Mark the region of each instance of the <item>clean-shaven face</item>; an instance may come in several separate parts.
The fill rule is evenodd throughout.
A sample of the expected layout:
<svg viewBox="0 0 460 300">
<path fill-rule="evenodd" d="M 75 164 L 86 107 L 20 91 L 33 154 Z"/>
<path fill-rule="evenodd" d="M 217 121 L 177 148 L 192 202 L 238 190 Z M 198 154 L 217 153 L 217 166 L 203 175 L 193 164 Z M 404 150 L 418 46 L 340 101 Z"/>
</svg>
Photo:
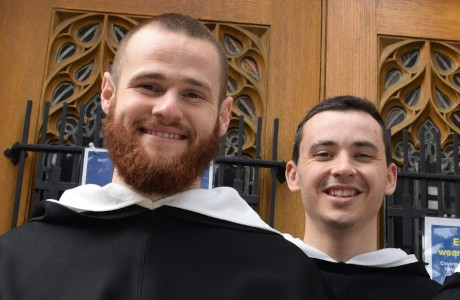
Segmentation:
<svg viewBox="0 0 460 300">
<path fill-rule="evenodd" d="M 384 195 L 393 194 L 396 184 L 396 168 L 393 164 L 388 167 L 386 163 L 384 143 L 380 126 L 370 115 L 359 111 L 326 111 L 315 114 L 304 126 L 297 166 L 292 161 L 288 163 L 287 172 L 290 189 L 294 191 L 300 190 L 306 214 L 307 221 L 311 223 L 319 222 L 323 227 L 340 229 L 364 226 L 375 226 L 379 209 L 382 203 Z"/>
</svg>

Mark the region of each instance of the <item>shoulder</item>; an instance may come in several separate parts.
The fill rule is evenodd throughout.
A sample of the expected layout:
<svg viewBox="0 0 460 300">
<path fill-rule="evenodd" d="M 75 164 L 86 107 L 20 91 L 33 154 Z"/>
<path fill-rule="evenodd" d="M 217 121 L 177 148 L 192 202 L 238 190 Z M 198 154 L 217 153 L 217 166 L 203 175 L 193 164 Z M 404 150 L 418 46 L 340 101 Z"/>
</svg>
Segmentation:
<svg viewBox="0 0 460 300">
<path fill-rule="evenodd" d="M 340 299 L 343 299 L 341 295 L 350 295 L 349 299 L 367 299 L 382 300 L 386 299 L 399 300 L 412 300 L 430 299 L 439 292 L 440 286 L 438 283 L 430 279 L 425 270 L 423 264 L 417 263 L 413 263 L 395 267 L 390 267 L 384 268 L 372 266 L 367 266 L 330 262 L 318 259 L 312 259 L 319 268 L 330 291 Z"/>
<path fill-rule="evenodd" d="M 460 273 L 458 272 L 457 272 L 447 278 L 440 292 L 437 296 L 432 299 L 434 300 L 445 300 L 460 299 Z"/>
</svg>

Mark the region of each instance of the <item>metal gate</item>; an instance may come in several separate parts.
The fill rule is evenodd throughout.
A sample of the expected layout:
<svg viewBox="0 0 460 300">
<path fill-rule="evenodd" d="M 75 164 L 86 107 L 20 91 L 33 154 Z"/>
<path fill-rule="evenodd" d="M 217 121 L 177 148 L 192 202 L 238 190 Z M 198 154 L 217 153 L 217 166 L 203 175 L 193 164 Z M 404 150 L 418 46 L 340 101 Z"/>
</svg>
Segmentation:
<svg viewBox="0 0 460 300">
<path fill-rule="evenodd" d="M 452 148 L 448 155 L 442 152 L 439 132 L 435 131 L 422 133 L 420 137 L 420 148 L 417 155 L 413 155 L 408 142 L 408 132 L 404 129 L 403 136 L 403 146 L 400 154 L 403 159 L 403 164 L 398 171 L 397 189 L 393 195 L 387 197 L 385 210 L 386 230 L 386 246 L 400 248 L 409 253 L 414 253 L 421 261 L 423 257 L 423 248 L 424 220 L 425 216 L 449 218 L 460 218 L 460 179 L 458 134 L 453 134 Z"/>
</svg>

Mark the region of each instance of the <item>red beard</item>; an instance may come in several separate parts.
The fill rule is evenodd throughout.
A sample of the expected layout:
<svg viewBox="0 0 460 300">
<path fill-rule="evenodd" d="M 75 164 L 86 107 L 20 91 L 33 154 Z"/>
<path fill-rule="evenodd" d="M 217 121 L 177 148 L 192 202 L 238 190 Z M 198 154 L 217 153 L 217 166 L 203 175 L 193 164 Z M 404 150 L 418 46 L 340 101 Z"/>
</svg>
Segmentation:
<svg viewBox="0 0 460 300">
<path fill-rule="evenodd" d="M 110 157 L 119 175 L 124 181 L 128 185 L 136 191 L 146 195 L 150 195 L 154 194 L 167 196 L 184 191 L 192 187 L 208 166 L 210 162 L 218 155 L 220 147 L 219 127 L 219 123 L 217 118 L 212 134 L 197 142 L 193 145 L 189 145 L 189 150 L 175 157 L 164 159 L 160 159 L 150 155 L 139 142 L 134 139 L 136 130 L 136 126 L 132 126 L 128 131 L 121 122 L 115 120 L 113 115 L 115 110 L 111 108 L 104 125 L 104 141 Z"/>
</svg>

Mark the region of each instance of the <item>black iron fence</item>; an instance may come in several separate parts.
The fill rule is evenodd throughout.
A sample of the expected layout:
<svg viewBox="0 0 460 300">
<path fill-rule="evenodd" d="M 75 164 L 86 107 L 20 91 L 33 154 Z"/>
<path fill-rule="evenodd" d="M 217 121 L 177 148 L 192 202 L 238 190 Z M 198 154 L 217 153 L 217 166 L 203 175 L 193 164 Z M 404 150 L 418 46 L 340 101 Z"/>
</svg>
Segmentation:
<svg viewBox="0 0 460 300">
<path fill-rule="evenodd" d="M 386 198 L 385 205 L 385 246 L 400 248 L 422 259 L 422 247 L 424 220 L 425 216 L 435 216 L 447 218 L 460 218 L 460 181 L 458 136 L 454 134 L 450 153 L 442 152 L 439 134 L 433 132 L 434 140 L 427 144 L 424 133 L 420 138 L 420 148 L 416 155 L 411 151 L 406 130 L 403 135 L 403 142 L 399 154 L 403 162 L 398 173 L 398 185 L 395 194 Z M 103 147 L 101 131 L 102 110 L 97 110 L 94 129 L 90 134 L 83 134 L 85 107 L 84 103 L 80 108 L 80 115 L 70 143 L 65 121 L 59 127 L 59 137 L 57 141 L 46 143 L 46 136 L 50 104 L 46 102 L 39 143 L 35 144 L 27 144 L 32 101 L 28 101 L 26 112 L 22 142 L 14 144 L 5 153 L 14 164 L 18 164 L 19 168 L 11 227 L 16 227 L 25 161 L 28 152 L 38 152 L 36 175 L 33 188 L 33 204 L 48 198 L 58 199 L 64 190 L 81 185 L 83 155 L 86 147 L 91 143 L 96 147 Z M 278 130 L 279 122 L 275 118 L 272 144 L 272 156 L 270 160 L 262 160 L 260 156 L 262 119 L 258 119 L 256 138 L 255 156 L 251 158 L 244 156 L 242 151 L 244 139 L 243 134 L 244 119 L 240 116 L 239 125 L 238 150 L 231 156 L 224 156 L 226 137 L 222 139 L 221 155 L 215 160 L 216 170 L 214 177 L 214 186 L 233 186 L 253 208 L 257 209 L 259 199 L 258 190 L 260 168 L 267 168 L 271 170 L 271 184 L 269 197 L 270 205 L 269 223 L 273 226 L 275 201 L 276 181 L 284 182 L 285 162 L 279 162 L 277 156 Z M 67 120 L 67 107 L 64 103 L 61 120 Z"/>
<path fill-rule="evenodd" d="M 97 111 L 90 135 L 84 130 L 85 110 L 85 104 L 81 104 L 79 117 L 76 126 L 67 126 L 66 121 L 59 123 L 59 139 L 47 144 L 46 137 L 50 102 L 45 102 L 40 138 L 37 144 L 28 144 L 29 124 L 32 106 L 32 101 L 28 101 L 26 111 L 22 141 L 16 143 L 4 153 L 10 159 L 13 164 L 18 164 L 19 168 L 13 210 L 11 228 L 16 227 L 23 179 L 25 162 L 28 152 L 38 152 L 38 157 L 36 171 L 36 175 L 33 186 L 33 192 L 32 207 L 38 202 L 47 199 L 58 199 L 65 190 L 81 185 L 84 152 L 90 143 L 94 147 L 103 148 L 103 141 L 101 133 L 101 127 L 102 113 L 100 107 Z M 222 138 L 221 154 L 215 161 L 214 186 L 233 186 L 239 193 L 253 208 L 257 209 L 259 198 L 259 168 L 267 168 L 271 170 L 271 182 L 269 198 L 270 205 L 269 224 L 273 226 L 276 188 L 276 179 L 284 183 L 284 176 L 285 162 L 277 162 L 278 119 L 274 120 L 272 155 L 271 161 L 260 159 L 262 118 L 258 118 L 256 137 L 255 153 L 254 157 L 250 158 L 243 154 L 243 147 L 244 139 L 243 134 L 244 119 L 242 115 L 239 119 L 239 131 L 237 151 L 230 156 L 225 156 L 226 138 Z M 68 105 L 63 105 L 61 120 L 68 120 Z"/>
<path fill-rule="evenodd" d="M 438 131 L 424 132 L 420 133 L 420 147 L 416 152 L 408 140 L 408 133 L 406 129 L 403 133 L 403 143 L 399 154 L 402 158 L 403 163 L 398 172 L 398 178 L 397 189 L 393 195 L 387 197 L 385 210 L 386 240 L 386 246 L 400 248 L 409 253 L 414 253 L 419 259 L 423 259 L 424 217 L 460 218 L 460 179 L 458 134 L 453 134 L 450 149 L 441 149 L 440 135 Z"/>
</svg>

